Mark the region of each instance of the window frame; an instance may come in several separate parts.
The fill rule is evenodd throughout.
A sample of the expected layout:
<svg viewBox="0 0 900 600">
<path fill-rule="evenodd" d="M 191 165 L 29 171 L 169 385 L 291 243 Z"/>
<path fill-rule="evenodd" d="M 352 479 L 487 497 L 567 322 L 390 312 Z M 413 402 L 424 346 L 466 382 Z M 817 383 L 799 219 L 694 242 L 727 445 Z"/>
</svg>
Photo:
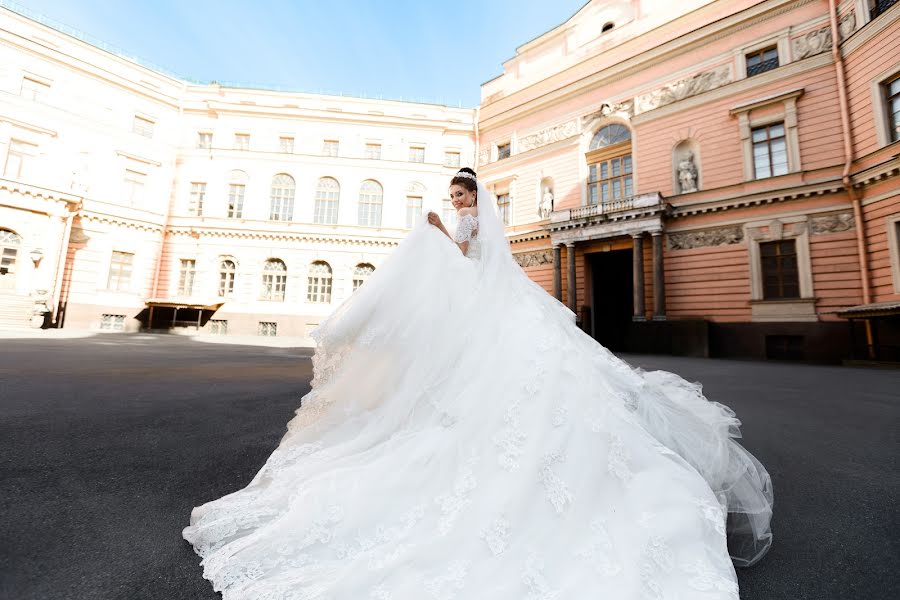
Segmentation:
<svg viewBox="0 0 900 600">
<path fill-rule="evenodd" d="M 797 99 L 801 97 L 804 92 L 803 88 L 797 88 L 786 92 L 756 100 L 731 108 L 729 113 L 737 118 L 737 123 L 741 140 L 744 178 L 745 182 L 756 181 L 753 154 L 752 130 L 757 128 L 779 122 L 784 122 L 788 165 L 787 174 L 798 172 L 802 170 L 799 142 L 797 108 Z M 759 109 L 768 109 L 781 103 L 781 110 L 761 117 L 753 117 L 753 112 Z"/>
<path fill-rule="evenodd" d="M 900 133 L 896 133 L 898 139 L 893 139 L 890 105 L 888 93 L 890 84 L 896 81 L 900 81 L 900 68 L 894 65 L 873 79 L 871 83 L 871 91 L 877 142 L 879 147 L 884 147 L 900 141 Z M 900 127 L 899 121 L 894 127 Z"/>
<path fill-rule="evenodd" d="M 750 275 L 750 295 L 751 321 L 757 322 L 770 321 L 819 321 L 815 306 L 814 284 L 811 267 L 808 216 L 783 216 L 776 218 L 748 222 L 743 225 L 745 239 L 747 244 Z M 799 297 L 784 299 L 768 299 L 764 297 L 760 242 L 773 241 L 786 239 L 795 239 L 799 292 Z"/>
<path fill-rule="evenodd" d="M 751 128 L 751 139 L 754 180 L 761 180 L 786 175 L 790 173 L 789 157 L 787 147 L 787 129 L 783 121 L 776 121 L 769 124 Z M 764 144 L 766 148 L 767 166 L 770 174 L 761 176 L 760 173 L 761 164 L 757 162 L 757 148 Z M 783 140 L 785 155 L 785 163 L 775 163 L 773 159 L 773 143 L 779 140 Z M 775 127 L 780 127 L 782 131 L 780 136 L 771 136 L 771 130 Z M 757 133 L 764 130 L 766 135 L 765 140 L 757 141 L 755 138 Z M 785 171 L 776 173 L 776 166 L 783 167 Z"/>
<path fill-rule="evenodd" d="M 105 290 L 115 292 L 132 292 L 135 252 L 112 249 L 110 254 L 109 265 L 107 274 Z M 116 255 L 128 256 L 130 260 L 126 263 L 115 261 Z M 114 273 L 116 277 L 116 287 L 111 286 Z M 127 272 L 127 278 L 124 284 L 122 282 L 122 274 Z M 126 271 L 122 267 L 124 266 L 130 267 Z"/>
</svg>

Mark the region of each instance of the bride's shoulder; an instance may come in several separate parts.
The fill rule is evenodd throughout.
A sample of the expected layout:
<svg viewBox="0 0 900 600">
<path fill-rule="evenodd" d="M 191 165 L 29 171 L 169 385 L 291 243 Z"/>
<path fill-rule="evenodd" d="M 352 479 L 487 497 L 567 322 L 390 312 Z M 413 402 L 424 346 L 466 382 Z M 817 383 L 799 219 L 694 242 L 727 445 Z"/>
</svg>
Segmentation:
<svg viewBox="0 0 900 600">
<path fill-rule="evenodd" d="M 477 214 L 474 208 L 463 208 L 459 211 L 459 215 L 460 217 L 467 216 L 471 216 L 477 220 Z"/>
</svg>

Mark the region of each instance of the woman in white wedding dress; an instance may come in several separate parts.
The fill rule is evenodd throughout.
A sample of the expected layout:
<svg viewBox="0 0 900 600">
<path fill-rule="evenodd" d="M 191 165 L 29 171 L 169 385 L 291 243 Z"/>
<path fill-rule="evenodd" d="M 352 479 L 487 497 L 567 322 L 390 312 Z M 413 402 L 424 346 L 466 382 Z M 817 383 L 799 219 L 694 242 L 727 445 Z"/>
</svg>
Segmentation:
<svg viewBox="0 0 900 600">
<path fill-rule="evenodd" d="M 734 565 L 752 565 L 765 554 L 771 543 L 772 488 L 769 474 L 737 441 L 739 421 L 730 409 L 703 396 L 701 386 L 666 371 L 646 371 L 622 361 L 576 326 L 574 313 L 529 279 L 515 262 L 489 194 L 470 169 L 462 169 L 449 189 L 460 216 L 453 241 L 435 213 L 426 214 L 379 269 L 311 333 L 317 342 L 312 385 L 277 447 L 247 487 L 194 508 L 182 535 L 202 558 L 203 575 L 226 600 L 575 600 L 590 598 L 689 600 L 739 598 Z"/>
</svg>

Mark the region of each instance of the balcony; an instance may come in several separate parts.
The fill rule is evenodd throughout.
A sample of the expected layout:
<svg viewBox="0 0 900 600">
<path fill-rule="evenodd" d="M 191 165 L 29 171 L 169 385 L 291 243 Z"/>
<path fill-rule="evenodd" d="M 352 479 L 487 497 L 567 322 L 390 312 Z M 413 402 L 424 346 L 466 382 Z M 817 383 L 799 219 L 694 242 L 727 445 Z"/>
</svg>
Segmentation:
<svg viewBox="0 0 900 600">
<path fill-rule="evenodd" d="M 561 210 L 551 212 L 550 223 L 561 223 L 571 221 L 577 221 L 606 216 L 612 217 L 621 216 L 620 213 L 642 212 L 654 212 L 664 208 L 665 202 L 659 193 L 649 193 L 636 195 L 607 201 L 593 205 L 588 205 L 577 208 Z"/>
<path fill-rule="evenodd" d="M 870 18 L 874 19 L 890 9 L 893 5 L 897 3 L 897 0 L 875 0 L 869 2 L 870 10 Z"/>
</svg>

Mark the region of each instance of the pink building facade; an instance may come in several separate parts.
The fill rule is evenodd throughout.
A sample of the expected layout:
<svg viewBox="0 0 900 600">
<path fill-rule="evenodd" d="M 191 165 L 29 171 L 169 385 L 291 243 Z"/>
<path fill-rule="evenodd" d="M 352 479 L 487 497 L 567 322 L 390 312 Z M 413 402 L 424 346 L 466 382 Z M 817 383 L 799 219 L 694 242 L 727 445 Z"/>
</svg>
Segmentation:
<svg viewBox="0 0 900 600">
<path fill-rule="evenodd" d="M 500 76 L 483 84 L 478 120 L 478 176 L 488 180 L 506 215 L 513 252 L 528 274 L 576 311 L 585 330 L 612 349 L 720 356 L 789 358 L 830 361 L 852 357 L 900 360 L 900 69 L 900 5 L 890 2 L 771 1 L 633 1 L 590 1 L 567 22 L 518 48 Z"/>
</svg>

